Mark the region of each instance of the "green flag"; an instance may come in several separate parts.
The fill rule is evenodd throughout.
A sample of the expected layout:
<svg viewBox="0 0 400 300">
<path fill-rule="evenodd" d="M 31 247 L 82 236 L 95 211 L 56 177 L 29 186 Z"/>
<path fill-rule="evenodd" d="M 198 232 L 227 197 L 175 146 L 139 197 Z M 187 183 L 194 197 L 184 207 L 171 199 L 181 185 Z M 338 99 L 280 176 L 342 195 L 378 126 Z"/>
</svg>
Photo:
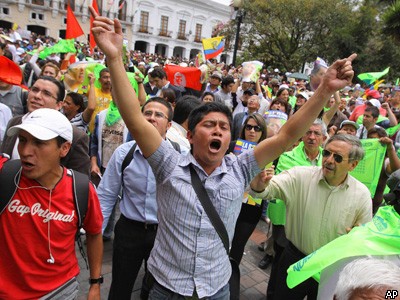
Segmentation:
<svg viewBox="0 0 400 300">
<path fill-rule="evenodd" d="M 384 146 L 380 143 L 378 139 L 363 139 L 359 141 L 361 141 L 365 154 L 364 159 L 359 162 L 357 166 L 354 170 L 350 172 L 351 175 L 367 186 L 371 194 L 371 197 L 373 197 L 378 183 L 380 174 L 382 167 L 385 154 L 386 150 L 386 146 Z"/>
<path fill-rule="evenodd" d="M 357 77 L 364 82 L 369 85 L 373 84 L 375 81 L 379 79 L 385 75 L 389 72 L 390 66 L 383 71 L 381 72 L 377 72 L 363 73 L 358 75 Z"/>
<path fill-rule="evenodd" d="M 48 56 L 54 53 L 75 53 L 77 52 L 74 45 L 74 41 L 73 39 L 69 39 L 67 40 L 61 40 L 56 44 L 51 47 L 46 47 L 44 50 L 40 52 L 39 57 L 40 59 L 44 59 Z"/>
<path fill-rule="evenodd" d="M 386 131 L 389 137 L 393 136 L 400 128 L 400 124 L 397 125 L 386 129 Z"/>
<path fill-rule="evenodd" d="M 344 258 L 369 255 L 398 255 L 400 252 L 400 215 L 394 210 L 393 206 L 386 206 L 380 208 L 374 217 L 372 221 L 362 226 L 353 228 L 351 232 L 336 239 L 293 264 L 288 269 L 287 284 L 290 289 L 294 287 L 311 277 L 315 278 L 319 283 L 320 272 L 327 267 Z"/>
<path fill-rule="evenodd" d="M 364 82 L 369 85 L 374 83 L 375 81 L 384 76 L 389 72 L 390 67 L 387 68 L 381 72 L 377 72 L 365 73 L 359 74 L 357 77 Z"/>
</svg>

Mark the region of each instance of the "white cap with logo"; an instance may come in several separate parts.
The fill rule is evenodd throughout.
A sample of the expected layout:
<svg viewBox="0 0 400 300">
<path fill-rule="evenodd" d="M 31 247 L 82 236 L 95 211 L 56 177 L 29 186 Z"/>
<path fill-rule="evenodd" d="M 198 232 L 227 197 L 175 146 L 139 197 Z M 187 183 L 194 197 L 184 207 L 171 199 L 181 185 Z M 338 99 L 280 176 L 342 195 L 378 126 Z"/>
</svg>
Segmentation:
<svg viewBox="0 0 400 300">
<path fill-rule="evenodd" d="M 59 136 L 63 138 L 67 141 L 72 142 L 73 135 L 73 131 L 72 126 L 69 120 L 60 112 L 54 109 L 45 108 L 41 108 L 34 111 L 25 116 L 22 121 L 22 124 L 14 126 L 8 129 L 7 134 L 8 136 L 12 136 L 18 133 L 21 129 L 27 132 L 36 138 L 43 141 L 49 140 L 55 138 Z"/>
</svg>

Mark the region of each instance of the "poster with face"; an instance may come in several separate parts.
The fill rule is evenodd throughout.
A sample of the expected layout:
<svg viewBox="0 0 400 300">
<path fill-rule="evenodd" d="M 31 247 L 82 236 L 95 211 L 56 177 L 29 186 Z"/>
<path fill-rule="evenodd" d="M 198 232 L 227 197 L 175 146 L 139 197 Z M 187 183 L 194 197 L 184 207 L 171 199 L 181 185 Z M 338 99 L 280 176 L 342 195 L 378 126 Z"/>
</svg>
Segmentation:
<svg viewBox="0 0 400 300">
<path fill-rule="evenodd" d="M 286 122 L 288 118 L 287 114 L 281 111 L 275 110 L 272 110 L 265 112 L 264 117 L 266 121 L 267 127 L 267 137 L 271 137 L 278 133 L 281 128 Z"/>
<path fill-rule="evenodd" d="M 95 87 L 100 88 L 101 86 L 98 80 L 100 76 L 100 71 L 106 67 L 99 61 L 82 61 L 70 65 L 67 71 L 64 76 L 64 80 L 65 86 L 68 91 L 76 91 L 80 93 L 87 93 L 89 84 L 89 78 L 88 74 L 93 73 L 96 79 L 95 82 Z"/>
<path fill-rule="evenodd" d="M 315 91 L 317 89 L 321 82 L 322 78 L 326 72 L 328 67 L 327 63 L 321 58 L 319 57 L 318 56 L 315 62 L 314 61 L 314 66 L 311 72 L 310 77 L 310 84 L 312 91 Z"/>
<path fill-rule="evenodd" d="M 257 81 L 261 70 L 263 65 L 263 63 L 259 61 L 250 61 L 242 63 L 242 81 L 247 82 L 255 82 Z"/>
</svg>

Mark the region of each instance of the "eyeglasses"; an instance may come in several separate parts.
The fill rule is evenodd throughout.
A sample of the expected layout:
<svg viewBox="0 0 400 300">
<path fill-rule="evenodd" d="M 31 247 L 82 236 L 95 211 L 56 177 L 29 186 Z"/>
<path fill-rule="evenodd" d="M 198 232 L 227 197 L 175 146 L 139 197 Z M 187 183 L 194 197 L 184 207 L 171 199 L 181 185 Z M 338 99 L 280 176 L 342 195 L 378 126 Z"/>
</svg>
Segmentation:
<svg viewBox="0 0 400 300">
<path fill-rule="evenodd" d="M 348 160 L 350 159 L 345 159 L 340 155 L 336 153 L 331 152 L 328 150 L 324 149 L 322 152 L 322 156 L 326 158 L 326 157 L 330 157 L 332 154 L 334 159 L 337 163 L 342 163 L 340 162 Z"/>
<path fill-rule="evenodd" d="M 144 111 L 143 114 L 145 117 L 149 117 L 149 118 L 153 116 L 154 113 L 155 118 L 158 119 L 164 119 L 164 118 L 168 120 L 168 116 L 167 118 L 162 112 L 147 110 L 148 111 Z"/>
<path fill-rule="evenodd" d="M 31 92 L 36 95 L 40 92 L 44 98 L 52 98 L 56 100 L 57 102 L 58 100 L 58 98 L 52 95 L 52 93 L 46 90 L 39 89 L 38 87 L 33 86 L 32 88 L 31 86 L 30 92 Z"/>
<path fill-rule="evenodd" d="M 261 127 L 257 125 L 253 126 L 249 124 L 245 125 L 245 130 L 251 131 L 250 130 L 254 129 L 255 132 L 259 132 L 263 129 Z"/>
</svg>

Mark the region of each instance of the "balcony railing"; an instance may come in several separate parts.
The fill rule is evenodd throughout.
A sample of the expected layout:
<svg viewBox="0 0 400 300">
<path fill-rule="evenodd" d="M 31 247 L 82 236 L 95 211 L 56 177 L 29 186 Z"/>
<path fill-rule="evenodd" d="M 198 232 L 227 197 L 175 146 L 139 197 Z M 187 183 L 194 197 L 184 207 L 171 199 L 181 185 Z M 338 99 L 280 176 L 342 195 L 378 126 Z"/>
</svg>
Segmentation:
<svg viewBox="0 0 400 300">
<path fill-rule="evenodd" d="M 197 43 L 201 43 L 203 38 L 204 37 L 195 36 L 194 40 L 193 41 Z"/>
<path fill-rule="evenodd" d="M 188 35 L 184 33 L 178 33 L 177 35 L 177 39 L 182 40 L 187 40 Z"/>
<path fill-rule="evenodd" d="M 153 34 L 153 27 L 138 24 L 136 28 L 136 31 L 140 33 L 151 34 Z"/>
<path fill-rule="evenodd" d="M 159 29 L 159 36 L 166 37 L 171 37 L 172 35 L 172 31 L 162 30 L 164 29 Z"/>
</svg>

